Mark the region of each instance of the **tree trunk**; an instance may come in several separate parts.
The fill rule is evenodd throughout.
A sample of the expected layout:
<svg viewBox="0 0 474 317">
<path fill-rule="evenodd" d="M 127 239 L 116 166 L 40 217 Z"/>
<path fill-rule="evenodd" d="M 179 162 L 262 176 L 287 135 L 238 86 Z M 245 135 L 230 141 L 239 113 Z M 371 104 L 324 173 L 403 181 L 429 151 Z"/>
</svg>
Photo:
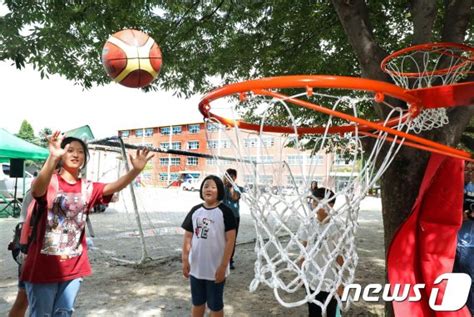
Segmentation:
<svg viewBox="0 0 474 317">
<path fill-rule="evenodd" d="M 417 196 L 418 192 L 430 154 L 422 151 L 404 147 L 397 155 L 394 160 L 381 179 L 382 207 L 384 230 L 384 243 L 387 250 L 397 230 L 410 213 Z M 359 62 L 364 77 L 380 80 L 391 81 L 381 71 L 379 67 L 380 61 L 387 55 L 377 44 L 369 28 L 369 23 L 367 14 L 368 8 L 364 0 L 332 0 L 333 4 L 350 43 L 353 48 Z M 425 132 L 420 136 L 453 146 L 458 144 L 462 133 L 474 113 L 474 106 L 455 108 L 449 111 L 450 124 L 439 129 Z M 472 0 L 453 0 L 446 5 L 445 27 L 443 29 L 443 39 L 462 42 L 468 23 L 470 15 Z M 431 30 L 436 16 L 436 5 L 433 1 L 419 0 L 413 0 L 411 10 L 414 20 L 415 33 L 414 42 L 425 42 L 431 40 Z M 386 316 L 393 316 L 393 311 L 391 303 L 386 303 Z"/>
</svg>

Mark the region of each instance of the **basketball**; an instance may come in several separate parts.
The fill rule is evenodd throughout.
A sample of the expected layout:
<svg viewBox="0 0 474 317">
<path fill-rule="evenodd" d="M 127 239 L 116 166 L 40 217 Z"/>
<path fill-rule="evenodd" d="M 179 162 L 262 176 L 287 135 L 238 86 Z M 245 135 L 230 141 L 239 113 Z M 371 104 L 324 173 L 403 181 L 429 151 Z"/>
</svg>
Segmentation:
<svg viewBox="0 0 474 317">
<path fill-rule="evenodd" d="M 114 81 L 127 87 L 136 88 L 147 86 L 156 78 L 160 70 L 162 62 L 162 55 L 159 47 L 151 37 L 144 33 L 138 30 L 126 29 L 113 34 L 107 41 L 104 46 L 102 52 L 102 62 L 107 73 Z"/>
</svg>

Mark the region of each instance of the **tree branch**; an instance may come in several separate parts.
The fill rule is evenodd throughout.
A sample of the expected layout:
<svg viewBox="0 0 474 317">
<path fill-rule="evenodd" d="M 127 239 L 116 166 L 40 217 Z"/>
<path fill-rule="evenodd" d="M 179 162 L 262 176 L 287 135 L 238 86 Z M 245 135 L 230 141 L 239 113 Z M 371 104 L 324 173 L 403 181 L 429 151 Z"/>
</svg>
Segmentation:
<svg viewBox="0 0 474 317">
<path fill-rule="evenodd" d="M 390 76 L 382 71 L 379 65 L 384 57 L 388 55 L 376 42 L 370 26 L 367 6 L 364 0 L 332 0 L 333 5 L 338 15 L 342 25 L 359 63 L 362 77 L 388 82 L 392 82 Z M 380 118 L 385 118 L 389 111 L 389 107 L 383 107 L 379 104 L 375 104 L 374 108 Z M 387 98 L 387 102 L 391 104 L 397 104 L 400 103 L 392 98 Z"/>
<path fill-rule="evenodd" d="M 453 42 L 460 43 L 464 42 L 465 33 L 469 23 L 471 15 L 472 10 L 473 0 L 452 0 L 448 1 L 445 1 L 446 11 L 444 24 L 442 32 L 442 42 Z"/>
<path fill-rule="evenodd" d="M 366 77 L 374 79 L 388 81 L 388 76 L 380 70 L 379 64 L 387 54 L 376 42 L 370 28 L 368 16 L 368 9 L 364 0 L 332 0 L 333 5 L 337 13 L 347 36 L 348 40 L 354 51 L 361 67 L 362 77 Z"/>
<path fill-rule="evenodd" d="M 413 42 L 414 45 L 419 44 L 430 42 L 432 41 L 432 31 L 435 19 L 436 19 L 437 6 L 437 2 L 432 0 L 412 0 L 411 4 L 410 9 L 413 19 L 414 37 Z"/>
<path fill-rule="evenodd" d="M 473 126 L 470 126 L 466 127 L 466 128 L 464 132 L 470 133 L 474 133 L 474 127 Z"/>
</svg>

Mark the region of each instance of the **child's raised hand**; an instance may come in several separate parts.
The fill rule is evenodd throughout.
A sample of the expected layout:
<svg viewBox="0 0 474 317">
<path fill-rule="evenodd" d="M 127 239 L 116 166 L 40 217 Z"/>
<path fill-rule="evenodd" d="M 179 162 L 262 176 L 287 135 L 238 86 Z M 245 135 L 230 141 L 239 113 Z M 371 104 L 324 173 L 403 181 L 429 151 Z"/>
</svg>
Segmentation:
<svg viewBox="0 0 474 317">
<path fill-rule="evenodd" d="M 59 158 L 66 153 L 67 150 L 69 146 L 69 144 L 67 144 L 63 150 L 61 147 L 61 143 L 64 137 L 60 132 L 61 131 L 55 131 L 52 135 L 47 137 L 48 142 L 48 146 L 51 157 L 52 156 L 55 158 Z"/>
<path fill-rule="evenodd" d="M 139 170 L 143 170 L 147 163 L 154 155 L 154 154 L 149 152 L 149 150 L 145 148 L 143 149 L 139 149 L 136 151 L 136 155 L 134 158 L 131 154 L 130 156 L 130 160 L 132 165 L 134 169 Z"/>
</svg>

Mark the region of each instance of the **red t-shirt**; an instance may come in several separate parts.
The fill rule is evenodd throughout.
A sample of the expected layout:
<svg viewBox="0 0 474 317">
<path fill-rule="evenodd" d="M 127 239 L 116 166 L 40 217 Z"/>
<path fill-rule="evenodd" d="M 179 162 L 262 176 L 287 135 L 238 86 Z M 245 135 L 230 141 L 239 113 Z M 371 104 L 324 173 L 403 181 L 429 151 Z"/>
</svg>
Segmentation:
<svg viewBox="0 0 474 317">
<path fill-rule="evenodd" d="M 104 183 L 92 183 L 93 189 L 88 203 L 84 201 L 85 195 L 81 193 L 82 185 L 80 180 L 71 185 L 58 175 L 58 189 L 51 210 L 43 210 L 41 217 L 38 223 L 36 238 L 29 247 L 28 254 L 22 270 L 21 280 L 32 283 L 48 283 L 63 282 L 90 275 L 91 269 L 87 253 L 87 248 L 84 229 L 88 212 L 94 205 L 109 202 L 112 196 L 103 196 Z M 40 205 L 47 209 L 46 194 L 42 197 L 36 198 Z"/>
</svg>

